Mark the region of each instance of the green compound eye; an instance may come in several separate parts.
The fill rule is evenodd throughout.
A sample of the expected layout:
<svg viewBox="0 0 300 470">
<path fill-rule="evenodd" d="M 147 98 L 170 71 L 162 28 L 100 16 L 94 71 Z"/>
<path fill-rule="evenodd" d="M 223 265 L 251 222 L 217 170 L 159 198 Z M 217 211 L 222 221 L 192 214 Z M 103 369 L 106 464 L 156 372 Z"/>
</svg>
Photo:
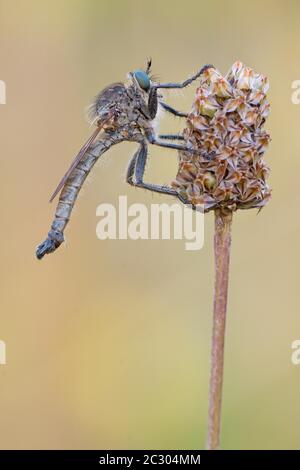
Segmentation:
<svg viewBox="0 0 300 470">
<path fill-rule="evenodd" d="M 139 85 L 143 90 L 148 91 L 150 87 L 150 80 L 146 72 L 145 72 L 141 70 L 137 70 L 133 72 L 133 73 Z"/>
</svg>

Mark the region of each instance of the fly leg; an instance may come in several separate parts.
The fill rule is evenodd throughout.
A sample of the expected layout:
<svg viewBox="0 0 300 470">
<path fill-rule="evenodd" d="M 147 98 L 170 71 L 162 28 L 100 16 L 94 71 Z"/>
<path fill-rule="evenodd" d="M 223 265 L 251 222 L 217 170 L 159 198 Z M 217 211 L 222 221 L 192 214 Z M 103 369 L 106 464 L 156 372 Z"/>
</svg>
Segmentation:
<svg viewBox="0 0 300 470">
<path fill-rule="evenodd" d="M 170 113 L 177 117 L 182 117 L 186 118 L 188 117 L 188 113 L 183 113 L 185 112 L 178 111 L 172 107 L 167 104 L 163 102 L 159 102 L 160 105 L 165 111 Z"/>
<path fill-rule="evenodd" d="M 161 134 L 158 136 L 160 139 L 171 140 L 184 140 L 184 137 L 180 134 Z"/>
<path fill-rule="evenodd" d="M 149 141 L 151 144 L 166 148 L 175 149 L 179 151 L 181 151 L 195 153 L 199 154 L 199 151 L 196 151 L 193 149 L 183 145 L 176 144 L 169 142 L 161 142 L 154 137 L 150 140 L 149 138 Z"/>
<path fill-rule="evenodd" d="M 174 82 L 166 83 L 157 83 L 152 86 L 158 89 L 160 88 L 169 89 L 179 89 L 184 88 L 189 85 L 195 80 L 201 76 L 204 72 L 210 68 L 214 68 L 213 65 L 208 64 L 202 67 L 198 72 L 188 79 L 180 83 L 172 83 Z"/>
<path fill-rule="evenodd" d="M 199 150 L 195 150 L 185 145 L 175 144 L 177 143 L 159 141 L 156 136 L 152 128 L 146 128 L 145 131 L 146 137 L 149 142 L 150 143 L 161 147 L 175 149 L 179 151 L 189 152 L 199 154 Z M 163 139 L 169 139 L 169 135 L 168 137 L 163 137 Z M 171 140 L 175 140 L 178 138 L 172 138 L 171 136 Z M 178 140 L 182 140 L 180 137 Z"/>
<path fill-rule="evenodd" d="M 127 172 L 126 180 L 130 185 L 143 188 L 152 191 L 173 196 L 178 197 L 181 201 L 181 196 L 172 188 L 168 186 L 154 184 L 148 183 L 144 183 L 143 179 L 144 175 L 147 158 L 147 143 L 142 141 L 139 148 L 132 158 L 129 164 Z"/>
<path fill-rule="evenodd" d="M 156 114 L 157 114 L 158 104 L 167 112 L 174 115 L 174 116 L 179 117 L 187 118 L 189 114 L 182 112 L 178 111 L 172 107 L 162 101 L 158 101 L 161 96 L 158 96 L 157 89 L 158 91 L 158 87 L 162 87 L 165 85 L 161 84 L 162 85 L 156 84 L 158 85 L 152 85 L 149 93 L 148 104 L 146 110 L 145 107 L 141 110 L 144 115 L 151 120 L 155 118 Z"/>
</svg>

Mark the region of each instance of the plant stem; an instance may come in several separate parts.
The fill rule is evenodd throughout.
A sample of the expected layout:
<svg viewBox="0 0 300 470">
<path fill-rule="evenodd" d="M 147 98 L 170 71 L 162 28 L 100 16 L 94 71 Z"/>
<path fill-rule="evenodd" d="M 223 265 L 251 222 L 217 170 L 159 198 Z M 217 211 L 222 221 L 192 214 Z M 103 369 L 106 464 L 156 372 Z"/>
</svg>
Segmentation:
<svg viewBox="0 0 300 470">
<path fill-rule="evenodd" d="M 207 439 L 207 449 L 212 450 L 220 448 L 220 435 L 221 413 L 223 373 L 224 355 L 224 348 L 226 317 L 229 268 L 231 237 L 232 212 L 223 212 L 219 209 L 215 211 L 215 232 L 214 241 L 215 263 L 215 283 L 214 302 L 213 325 L 212 341 L 211 360 L 211 368 L 209 398 L 208 435 Z"/>
</svg>

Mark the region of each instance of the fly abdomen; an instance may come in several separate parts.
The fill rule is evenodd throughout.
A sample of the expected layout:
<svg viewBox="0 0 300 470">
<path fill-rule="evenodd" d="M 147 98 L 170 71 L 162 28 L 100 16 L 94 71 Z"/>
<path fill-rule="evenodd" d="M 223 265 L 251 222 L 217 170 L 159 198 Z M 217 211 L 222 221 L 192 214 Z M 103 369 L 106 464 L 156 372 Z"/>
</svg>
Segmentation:
<svg viewBox="0 0 300 470">
<path fill-rule="evenodd" d="M 42 259 L 46 253 L 48 254 L 56 250 L 64 241 L 64 231 L 69 220 L 76 200 L 80 190 L 86 178 L 94 165 L 100 156 L 113 145 L 123 140 L 123 137 L 115 136 L 113 140 L 110 136 L 106 136 L 92 145 L 92 146 L 85 154 L 77 165 L 68 177 L 62 189 L 56 209 L 55 216 L 51 226 L 51 228 L 45 241 L 39 245 L 36 251 L 36 255 L 38 259 Z"/>
</svg>

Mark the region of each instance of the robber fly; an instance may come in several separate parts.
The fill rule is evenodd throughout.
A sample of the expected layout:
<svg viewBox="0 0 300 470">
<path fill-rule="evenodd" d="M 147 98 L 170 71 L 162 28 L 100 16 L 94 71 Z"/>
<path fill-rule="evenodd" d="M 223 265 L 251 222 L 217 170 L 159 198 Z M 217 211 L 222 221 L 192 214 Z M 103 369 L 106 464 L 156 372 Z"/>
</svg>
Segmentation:
<svg viewBox="0 0 300 470">
<path fill-rule="evenodd" d="M 179 112 L 162 101 L 162 97 L 159 93 L 158 89 L 178 89 L 186 87 L 199 77 L 203 72 L 213 66 L 207 65 L 201 68 L 195 75 L 180 83 L 156 83 L 151 76 L 151 59 L 144 70 L 138 70 L 129 73 L 126 83 L 115 83 L 107 87 L 96 96 L 90 108 L 90 119 L 96 125 L 96 129 L 81 149 L 51 197 L 50 202 L 60 193 L 54 219 L 46 240 L 38 246 L 36 253 L 37 259 L 42 259 L 44 255 L 54 251 L 64 242 L 64 231 L 69 219 L 78 194 L 87 176 L 100 156 L 114 145 L 123 141 L 133 141 L 138 143 L 139 147 L 130 160 L 127 171 L 126 180 L 130 185 L 181 198 L 177 191 L 167 186 L 145 183 L 143 179 L 146 164 L 148 143 L 159 146 L 184 151 L 195 151 L 183 145 L 177 144 L 173 140 L 183 140 L 182 135 L 156 135 L 153 125 L 159 105 L 167 112 L 180 117 L 187 117 L 187 114 Z"/>
</svg>

